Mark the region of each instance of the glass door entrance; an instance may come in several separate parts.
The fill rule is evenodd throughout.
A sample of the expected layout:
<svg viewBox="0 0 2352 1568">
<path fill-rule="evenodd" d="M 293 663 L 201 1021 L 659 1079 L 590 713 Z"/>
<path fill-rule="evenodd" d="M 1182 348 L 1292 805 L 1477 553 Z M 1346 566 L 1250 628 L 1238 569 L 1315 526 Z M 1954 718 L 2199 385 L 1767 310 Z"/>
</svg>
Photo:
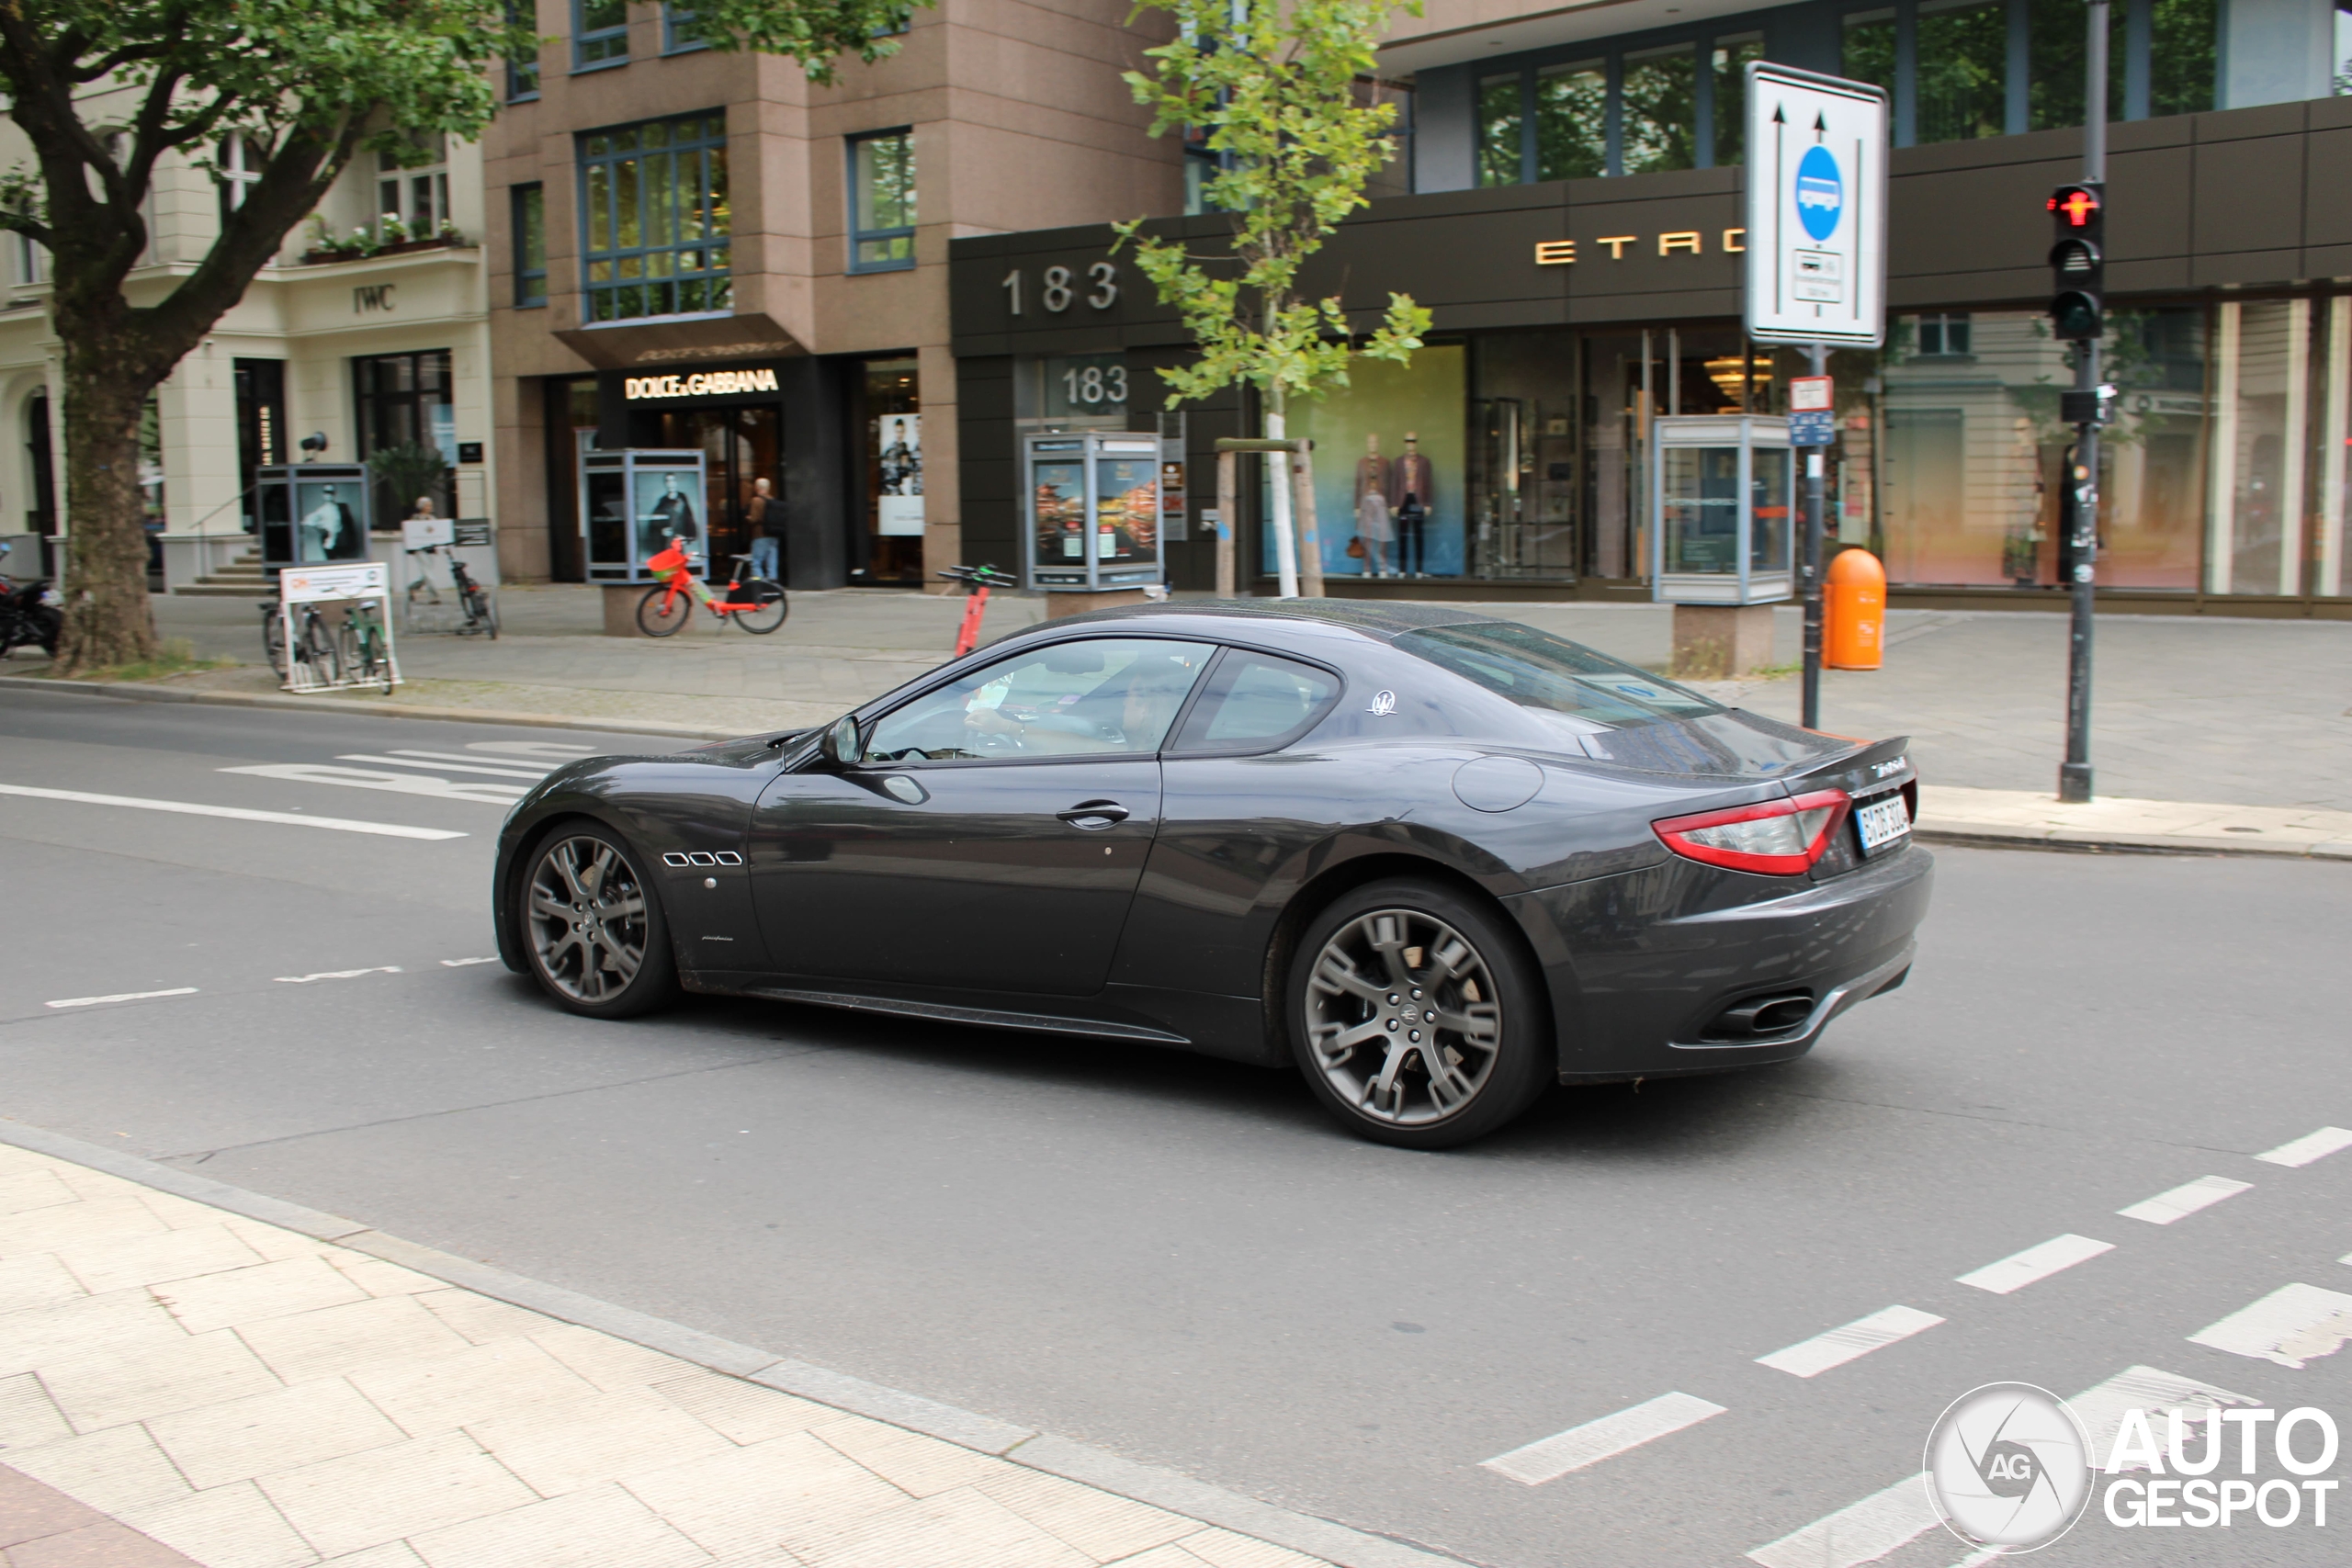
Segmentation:
<svg viewBox="0 0 2352 1568">
<path fill-rule="evenodd" d="M 774 504 L 767 508 L 767 531 L 778 541 L 779 573 L 788 579 L 790 570 L 781 501 L 783 491 L 781 405 L 768 404 L 735 407 L 669 409 L 660 412 L 658 439 L 649 444 L 666 448 L 699 447 L 706 455 L 706 497 L 704 512 L 709 534 L 710 572 L 722 581 L 731 570 L 730 556 L 750 553 L 749 521 L 759 481 L 764 479 Z"/>
</svg>

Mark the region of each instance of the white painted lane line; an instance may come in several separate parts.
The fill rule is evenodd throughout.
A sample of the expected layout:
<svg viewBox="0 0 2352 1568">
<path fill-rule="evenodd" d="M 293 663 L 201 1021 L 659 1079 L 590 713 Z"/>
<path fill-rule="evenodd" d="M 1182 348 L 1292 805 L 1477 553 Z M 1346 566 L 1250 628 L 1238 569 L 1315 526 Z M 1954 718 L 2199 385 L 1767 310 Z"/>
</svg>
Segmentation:
<svg viewBox="0 0 2352 1568">
<path fill-rule="evenodd" d="M 2112 1249 L 2114 1245 L 2068 1233 L 1957 1278 L 1958 1282 L 1996 1293 L 2009 1293 Z"/>
<path fill-rule="evenodd" d="M 552 770 L 554 764 L 535 762 L 527 759 L 474 751 L 448 753 L 413 749 L 388 749 L 388 755 L 403 759 L 424 759 L 476 764 L 490 763 L 503 770 L 540 776 Z"/>
<path fill-rule="evenodd" d="M 277 763 L 222 768 L 221 773 L 386 791 L 502 806 L 509 805 L 528 791 L 526 784 L 454 781 L 413 773 L 396 773 L 311 763 Z"/>
<path fill-rule="evenodd" d="M 2190 1342 L 2301 1371 L 2309 1360 L 2334 1354 L 2352 1337 L 2352 1295 L 2296 1282 L 2284 1287 L 2188 1337 Z"/>
<path fill-rule="evenodd" d="M 1528 1485 L 1537 1485 L 1668 1435 L 1724 1412 L 1725 1407 L 1684 1393 L 1671 1393 L 1482 1461 L 1482 1467 Z"/>
<path fill-rule="evenodd" d="M 315 973 L 299 976 L 275 976 L 276 983 L 305 984 L 322 980 L 354 978 L 375 974 L 402 974 L 401 967 L 394 965 Z"/>
<path fill-rule="evenodd" d="M 46 1001 L 44 1005 L 51 1009 L 70 1009 L 194 994 L 199 990 L 194 986 L 133 993 L 123 993 Z"/>
<path fill-rule="evenodd" d="M 2253 1156 L 2257 1160 L 2288 1168 L 2301 1168 L 2352 1145 L 2352 1131 L 2330 1125 Z"/>
<path fill-rule="evenodd" d="M 2222 1407 L 2258 1405 L 2262 1402 L 2181 1375 L 2138 1364 L 2076 1395 L 2068 1402 L 2087 1432 L 2092 1464 L 2103 1467 L 2112 1452 L 2127 1410 L 2145 1411 L 2153 1431 L 2165 1432 L 2170 1411 L 2177 1409 L 2189 1420 L 2201 1418 L 2204 1413 Z M 2147 1469 L 2144 1461 L 2125 1465 L 2126 1469 Z"/>
<path fill-rule="evenodd" d="M 451 968 L 495 963 L 500 961 L 496 955 L 438 960 L 441 966 Z"/>
<path fill-rule="evenodd" d="M 1897 1304 L 1756 1359 L 1760 1364 L 1807 1379 L 1945 1322 L 1945 1318 Z"/>
<path fill-rule="evenodd" d="M 480 760 L 462 761 L 424 760 L 411 755 L 394 754 L 339 754 L 336 761 L 379 764 L 390 767 L 417 770 L 429 774 L 453 773 L 479 774 L 507 780 L 535 782 L 544 775 L 540 773 L 481 765 Z"/>
<path fill-rule="evenodd" d="M 465 750 L 470 752 L 503 753 L 529 757 L 547 757 L 560 761 L 598 754 L 596 748 L 548 741 L 526 740 L 523 741 L 487 741 L 464 743 Z"/>
<path fill-rule="evenodd" d="M 379 823 L 300 814 L 0 784 L 0 794 L 91 804 L 427 840 L 444 840 L 468 836 L 464 831 Z"/>
<path fill-rule="evenodd" d="M 2252 1188 L 2252 1183 L 2209 1175 L 2120 1210 L 2118 1215 L 2165 1225 Z"/>
<path fill-rule="evenodd" d="M 1779 1540 L 1751 1550 L 1745 1555 L 1765 1568 L 1849 1568 L 1882 1559 L 1939 1524 L 1921 1472 L 1815 1521 Z"/>
</svg>

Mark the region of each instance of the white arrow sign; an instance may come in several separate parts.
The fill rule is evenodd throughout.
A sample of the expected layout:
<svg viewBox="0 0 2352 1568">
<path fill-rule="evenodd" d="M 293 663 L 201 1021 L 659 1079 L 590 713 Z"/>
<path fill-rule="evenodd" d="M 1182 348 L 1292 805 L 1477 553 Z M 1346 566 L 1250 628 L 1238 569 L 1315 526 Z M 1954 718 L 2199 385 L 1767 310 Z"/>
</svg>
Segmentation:
<svg viewBox="0 0 2352 1568">
<path fill-rule="evenodd" d="M 1877 347 L 1883 339 L 1885 197 L 1888 136 L 1886 95 L 1878 86 L 1753 62 L 1747 66 L 1746 328 L 1752 340 Z"/>
</svg>

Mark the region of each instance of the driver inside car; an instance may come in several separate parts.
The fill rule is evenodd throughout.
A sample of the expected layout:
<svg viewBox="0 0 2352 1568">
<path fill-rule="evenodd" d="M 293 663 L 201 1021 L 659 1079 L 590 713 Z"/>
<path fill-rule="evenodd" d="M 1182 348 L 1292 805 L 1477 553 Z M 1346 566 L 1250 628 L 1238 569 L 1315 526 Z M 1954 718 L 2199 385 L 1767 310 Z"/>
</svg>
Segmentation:
<svg viewBox="0 0 2352 1568">
<path fill-rule="evenodd" d="M 993 682 L 974 694 L 963 719 L 967 730 L 1008 739 L 1025 753 L 1043 755 L 1066 755 L 1111 750 L 1147 752 L 1156 750 L 1197 673 L 1201 659 L 1188 654 L 1163 654 L 1143 657 L 1085 694 L 1066 694 L 1045 706 L 1012 698 L 1010 682 Z"/>
</svg>

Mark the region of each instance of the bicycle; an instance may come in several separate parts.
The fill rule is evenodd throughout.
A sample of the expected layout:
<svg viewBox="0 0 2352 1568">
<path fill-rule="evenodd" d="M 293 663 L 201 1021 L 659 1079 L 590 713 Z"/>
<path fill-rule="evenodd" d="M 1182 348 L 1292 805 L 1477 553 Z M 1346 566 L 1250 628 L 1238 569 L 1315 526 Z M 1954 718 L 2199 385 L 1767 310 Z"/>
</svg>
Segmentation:
<svg viewBox="0 0 2352 1568">
<path fill-rule="evenodd" d="M 288 657 L 310 671 L 312 684 L 332 684 L 340 681 L 343 664 L 335 635 L 313 603 L 300 606 L 300 626 L 288 647 L 284 621 L 277 613 L 279 607 L 273 604 L 265 606 L 265 646 L 274 670 L 283 681 L 287 676 Z"/>
<path fill-rule="evenodd" d="M 456 631 L 458 636 L 484 635 L 488 640 L 497 640 L 499 626 L 494 604 L 486 590 L 472 578 L 464 561 L 449 545 L 434 545 L 406 551 L 410 556 L 445 556 L 464 618 Z M 436 606 L 442 602 L 437 588 L 421 563 L 416 576 L 407 587 L 407 599 L 413 609 L 422 590 L 427 604 Z"/>
<path fill-rule="evenodd" d="M 646 568 L 662 579 L 639 600 L 635 617 L 641 631 L 650 637 L 668 637 L 684 626 L 697 601 L 715 616 L 732 621 L 748 632 L 763 636 L 782 626 L 789 612 L 784 587 L 769 580 L 745 575 L 751 558 L 747 553 L 730 557 L 735 568 L 723 601 L 692 573 L 695 560 L 673 536 L 671 546 L 647 559 Z"/>
<path fill-rule="evenodd" d="M 395 675 L 383 627 L 373 601 L 345 605 L 343 623 L 335 637 L 335 654 L 342 668 L 356 671 L 363 682 L 380 682 L 387 696 L 393 693 Z"/>
</svg>

